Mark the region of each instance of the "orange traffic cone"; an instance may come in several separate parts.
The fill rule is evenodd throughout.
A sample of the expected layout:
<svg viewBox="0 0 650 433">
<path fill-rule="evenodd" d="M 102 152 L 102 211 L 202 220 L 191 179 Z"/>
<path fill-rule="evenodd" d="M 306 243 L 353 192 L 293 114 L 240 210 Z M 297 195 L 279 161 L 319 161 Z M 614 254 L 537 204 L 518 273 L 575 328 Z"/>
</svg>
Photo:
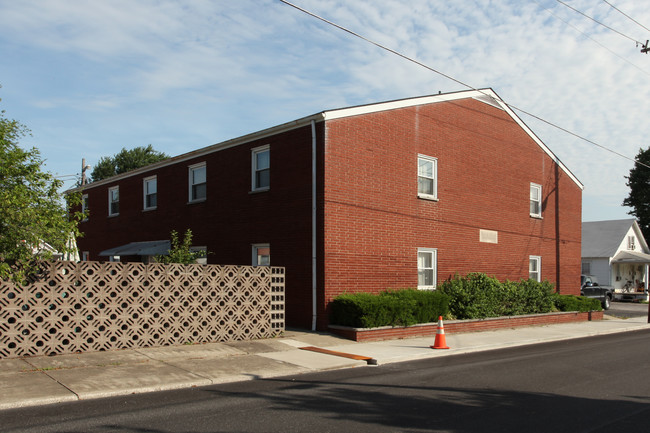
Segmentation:
<svg viewBox="0 0 650 433">
<path fill-rule="evenodd" d="M 446 340 L 442 316 L 439 316 L 438 324 L 434 344 L 433 346 L 429 346 L 433 349 L 450 349 L 446 344 Z"/>
</svg>

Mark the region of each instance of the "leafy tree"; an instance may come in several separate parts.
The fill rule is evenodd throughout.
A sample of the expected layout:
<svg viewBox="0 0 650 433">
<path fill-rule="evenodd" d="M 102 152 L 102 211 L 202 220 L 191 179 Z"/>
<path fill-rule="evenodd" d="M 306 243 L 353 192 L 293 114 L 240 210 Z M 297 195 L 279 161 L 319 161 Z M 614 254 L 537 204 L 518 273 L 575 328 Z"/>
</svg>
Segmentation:
<svg viewBox="0 0 650 433">
<path fill-rule="evenodd" d="M 174 230 L 170 232 L 171 241 L 170 239 L 171 246 L 168 255 L 162 255 L 156 256 L 156 261 L 160 263 L 171 264 L 169 263 L 192 264 L 196 263 L 196 260 L 205 256 L 206 252 L 201 251 L 191 252 L 192 241 L 193 235 L 191 230 L 187 229 L 182 241 L 179 240 L 178 233 Z"/>
<path fill-rule="evenodd" d="M 169 158 L 169 156 L 161 152 L 154 150 L 151 144 L 145 147 L 140 146 L 133 149 L 128 150 L 124 148 L 118 153 L 111 157 L 102 157 L 94 167 L 91 173 L 91 180 L 96 181 L 152 164 Z"/>
<path fill-rule="evenodd" d="M 636 218 L 643 234 L 646 240 L 650 240 L 650 148 L 645 150 L 640 149 L 636 157 L 636 161 L 634 166 L 630 171 L 626 184 L 630 189 L 628 197 L 624 199 L 622 205 L 633 208 L 628 213 Z"/>
<path fill-rule="evenodd" d="M 68 195 L 67 202 L 59 192 L 64 183 L 54 178 L 52 174 L 40 170 L 44 162 L 40 155 L 38 149 L 24 150 L 18 146 L 20 139 L 29 134 L 29 129 L 15 120 L 6 119 L 4 109 L 0 114 L 0 279 L 21 282 L 34 275 L 38 268 L 39 261 L 50 259 L 53 255 L 52 251 L 44 247 L 46 242 L 58 252 L 63 253 L 73 252 L 69 244 L 70 238 L 79 236 L 78 223 L 84 216 L 79 212 L 71 214 L 70 209 L 81 202 L 81 194 Z"/>
</svg>

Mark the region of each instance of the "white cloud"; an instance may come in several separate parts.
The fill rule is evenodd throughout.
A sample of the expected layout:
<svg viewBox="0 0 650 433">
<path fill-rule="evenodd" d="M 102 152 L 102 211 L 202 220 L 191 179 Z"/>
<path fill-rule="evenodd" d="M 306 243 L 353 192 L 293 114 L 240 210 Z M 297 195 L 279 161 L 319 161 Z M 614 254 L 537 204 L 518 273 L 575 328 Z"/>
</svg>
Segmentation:
<svg viewBox="0 0 650 433">
<path fill-rule="evenodd" d="M 59 157 L 60 149 L 83 146 L 86 156 L 112 154 L 125 146 L 160 143 L 168 153 L 178 153 L 330 108 L 463 89 L 460 85 L 388 53 L 275 0 L 229 2 L 201 0 L 126 1 L 0 0 L 0 49 L 6 54 L 0 72 L 4 108 L 33 129 L 53 165 L 70 166 L 70 151 Z M 540 0 L 533 2 L 470 0 L 446 2 L 383 0 L 336 1 L 294 0 L 297 4 L 473 86 L 494 88 L 507 102 L 631 157 L 649 144 L 650 126 L 646 120 L 650 56 L 646 56 L 629 40 L 581 16 L 556 2 Z M 627 192 L 624 178 L 633 164 L 521 114 L 519 114 L 585 184 L 584 203 L 586 219 L 597 219 L 604 208 L 603 218 L 626 216 L 620 204 Z M 647 38 L 646 32 L 603 2 L 576 0 L 570 4 L 634 38 Z M 632 0 L 619 0 L 616 6 L 642 23 L 650 26 L 650 9 Z M 593 42 L 585 34 L 612 50 L 615 55 Z"/>
</svg>

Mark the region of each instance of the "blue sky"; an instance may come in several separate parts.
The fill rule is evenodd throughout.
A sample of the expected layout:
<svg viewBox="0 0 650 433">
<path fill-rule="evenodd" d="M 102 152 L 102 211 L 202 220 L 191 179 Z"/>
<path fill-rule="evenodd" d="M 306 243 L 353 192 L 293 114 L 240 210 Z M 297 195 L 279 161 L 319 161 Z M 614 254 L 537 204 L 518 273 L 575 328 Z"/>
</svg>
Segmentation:
<svg viewBox="0 0 650 433">
<path fill-rule="evenodd" d="M 149 145 L 173 156 L 328 109 L 468 89 L 459 84 L 398 57 L 313 18 L 277 0 L 208 1 L 124 0 L 0 0 L 0 109 L 30 128 L 33 136 L 22 141 L 23 147 L 37 146 L 46 160 L 46 170 L 59 175 L 79 174 L 83 157 L 91 164 L 124 148 Z M 634 41 L 650 39 L 650 33 L 601 0 L 566 1 L 573 7 L 626 35 L 617 34 L 553 0 L 503 1 L 360 0 L 350 1 L 295 0 L 294 3 L 476 88 L 492 87 L 505 101 L 631 158 L 650 143 L 649 111 L 650 55 L 641 54 Z M 518 112 L 520 116 L 584 184 L 583 221 L 629 218 L 621 203 L 628 191 L 624 181 L 633 163 Z M 640 23 L 650 27 L 650 9 L 640 1 L 612 0 L 608 1 Z"/>
</svg>

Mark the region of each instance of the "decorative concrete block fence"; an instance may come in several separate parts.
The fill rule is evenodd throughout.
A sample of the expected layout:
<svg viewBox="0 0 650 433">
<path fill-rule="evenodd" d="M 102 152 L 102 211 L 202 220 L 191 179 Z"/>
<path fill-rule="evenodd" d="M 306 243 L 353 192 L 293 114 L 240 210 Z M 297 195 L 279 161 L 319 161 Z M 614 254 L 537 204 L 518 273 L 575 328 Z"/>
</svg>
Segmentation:
<svg viewBox="0 0 650 433">
<path fill-rule="evenodd" d="M 0 281 L 0 358 L 70 353 L 267 338 L 284 332 L 284 268 L 260 266 L 179 265 L 97 262 L 56 262 L 46 263 L 42 276 L 32 284 L 22 286 Z"/>
</svg>

